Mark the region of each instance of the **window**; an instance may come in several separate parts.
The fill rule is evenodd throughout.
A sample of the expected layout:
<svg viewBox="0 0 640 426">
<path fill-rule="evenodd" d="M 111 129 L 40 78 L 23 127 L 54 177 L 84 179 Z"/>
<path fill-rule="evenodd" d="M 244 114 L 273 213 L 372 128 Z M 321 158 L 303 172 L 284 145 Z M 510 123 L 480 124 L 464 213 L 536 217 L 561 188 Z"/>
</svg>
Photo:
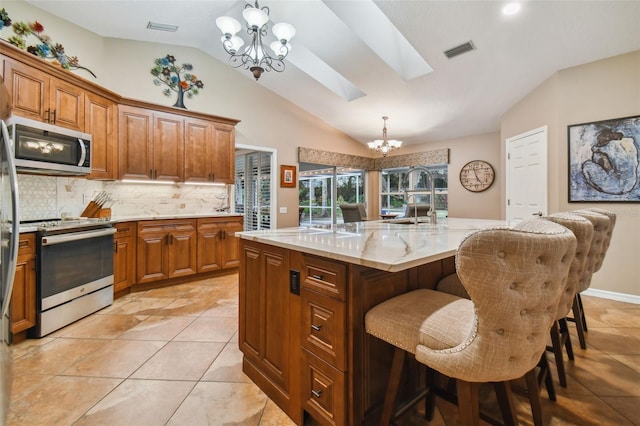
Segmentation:
<svg viewBox="0 0 640 426">
<path fill-rule="evenodd" d="M 240 155 L 236 155 L 235 176 L 235 212 L 244 215 L 244 231 L 266 229 L 271 229 L 271 214 L 270 210 L 271 198 L 271 152 L 252 152 Z"/>
<path fill-rule="evenodd" d="M 299 184 L 299 212 L 301 224 L 334 223 L 333 207 L 345 203 L 360 203 L 365 202 L 364 171 L 357 169 L 329 167 L 307 163 L 300 163 Z M 341 212 L 338 208 L 336 222 L 342 219 Z M 334 195 L 334 173 L 336 179 L 335 198 Z"/>
<path fill-rule="evenodd" d="M 380 205 L 383 213 L 392 213 L 403 214 L 407 201 L 404 197 L 404 189 L 424 189 L 429 192 L 430 187 L 426 173 L 409 173 L 411 169 L 407 166 L 402 168 L 384 169 L 381 172 L 381 200 Z M 446 164 L 438 165 L 420 166 L 428 169 L 433 174 L 435 185 L 435 205 L 436 211 L 439 217 L 446 217 L 448 206 L 448 168 Z M 423 194 L 419 193 L 414 195 L 408 193 L 409 197 L 408 203 L 415 204 L 430 204 L 430 194 Z"/>
</svg>

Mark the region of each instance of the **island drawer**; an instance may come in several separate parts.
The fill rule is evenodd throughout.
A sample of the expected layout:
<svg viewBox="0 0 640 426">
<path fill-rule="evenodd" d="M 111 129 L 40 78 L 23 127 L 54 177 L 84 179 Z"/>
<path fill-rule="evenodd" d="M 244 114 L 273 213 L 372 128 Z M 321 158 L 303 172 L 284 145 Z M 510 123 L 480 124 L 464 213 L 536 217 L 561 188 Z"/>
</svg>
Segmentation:
<svg viewBox="0 0 640 426">
<path fill-rule="evenodd" d="M 310 290 L 303 288 L 301 293 L 303 314 L 302 323 L 302 346 L 331 365 L 342 371 L 346 371 L 346 310 L 345 303 Z"/>
<path fill-rule="evenodd" d="M 337 299 L 344 301 L 346 300 L 346 265 L 336 261 L 330 261 L 313 256 L 308 255 L 304 255 L 303 258 L 304 263 L 302 279 L 302 288 L 307 288 Z"/>
<path fill-rule="evenodd" d="M 345 374 L 330 366 L 323 361 L 307 351 L 303 349 L 303 392 L 302 397 L 304 410 L 308 413 L 321 425 L 334 425 L 338 426 L 346 424 L 346 399 Z"/>
</svg>

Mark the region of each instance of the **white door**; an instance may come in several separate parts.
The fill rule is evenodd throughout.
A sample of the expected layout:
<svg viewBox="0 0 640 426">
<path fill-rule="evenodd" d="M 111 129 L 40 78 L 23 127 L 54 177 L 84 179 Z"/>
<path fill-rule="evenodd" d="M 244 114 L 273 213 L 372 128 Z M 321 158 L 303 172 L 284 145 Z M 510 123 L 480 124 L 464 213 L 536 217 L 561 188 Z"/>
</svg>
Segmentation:
<svg viewBox="0 0 640 426">
<path fill-rule="evenodd" d="M 512 226 L 522 220 L 547 214 L 547 127 L 546 126 L 506 139 L 506 162 L 506 181 L 507 219 Z"/>
</svg>

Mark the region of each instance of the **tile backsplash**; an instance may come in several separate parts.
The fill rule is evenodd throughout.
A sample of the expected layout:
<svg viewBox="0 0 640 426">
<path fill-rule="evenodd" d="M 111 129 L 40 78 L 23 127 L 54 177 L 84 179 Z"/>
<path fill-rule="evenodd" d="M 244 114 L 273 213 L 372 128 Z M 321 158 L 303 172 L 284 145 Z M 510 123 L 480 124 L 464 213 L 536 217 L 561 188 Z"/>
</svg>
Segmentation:
<svg viewBox="0 0 640 426">
<path fill-rule="evenodd" d="M 115 202 L 111 208 L 113 217 L 126 217 L 183 214 L 195 214 L 210 213 L 216 208 L 228 206 L 228 186 L 171 184 L 164 185 L 154 184 L 137 184 L 107 181 L 97 181 L 80 178 L 44 176 L 19 174 L 18 179 L 20 202 L 20 220 L 41 220 L 61 217 L 63 213 L 72 216 L 79 216 L 89 202 L 101 191 L 110 192 Z"/>
</svg>

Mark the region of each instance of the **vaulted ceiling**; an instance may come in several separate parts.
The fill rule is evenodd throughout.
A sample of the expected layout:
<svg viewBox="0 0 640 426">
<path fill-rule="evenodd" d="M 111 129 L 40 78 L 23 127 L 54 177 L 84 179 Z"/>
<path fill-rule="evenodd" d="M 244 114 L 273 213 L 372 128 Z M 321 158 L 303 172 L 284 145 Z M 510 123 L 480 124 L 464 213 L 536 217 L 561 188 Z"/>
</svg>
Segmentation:
<svg viewBox="0 0 640 426">
<path fill-rule="evenodd" d="M 291 54 L 286 58 L 286 71 L 265 73 L 256 84 L 260 84 L 363 143 L 381 137 L 382 115 L 388 115 L 389 137 L 414 144 L 498 131 L 500 116 L 525 95 L 558 70 L 640 49 L 640 1 L 545 1 L 535 0 L 523 1 L 521 12 L 507 17 L 501 13 L 505 1 L 403 0 L 264 0 L 259 6 L 269 6 L 271 22 L 288 22 L 296 28 Z M 31 4 L 105 37 L 110 37 L 196 47 L 227 64 L 228 58 L 220 43 L 220 34 L 214 19 L 225 14 L 240 20 L 246 2 L 239 0 L 137 0 L 26 0 Z M 443 52 L 471 40 L 476 49 L 448 60 Z M 147 30 L 148 21 L 177 25 L 179 31 L 172 33 Z M 250 72 L 241 68 L 236 71 L 252 78 Z"/>
</svg>

